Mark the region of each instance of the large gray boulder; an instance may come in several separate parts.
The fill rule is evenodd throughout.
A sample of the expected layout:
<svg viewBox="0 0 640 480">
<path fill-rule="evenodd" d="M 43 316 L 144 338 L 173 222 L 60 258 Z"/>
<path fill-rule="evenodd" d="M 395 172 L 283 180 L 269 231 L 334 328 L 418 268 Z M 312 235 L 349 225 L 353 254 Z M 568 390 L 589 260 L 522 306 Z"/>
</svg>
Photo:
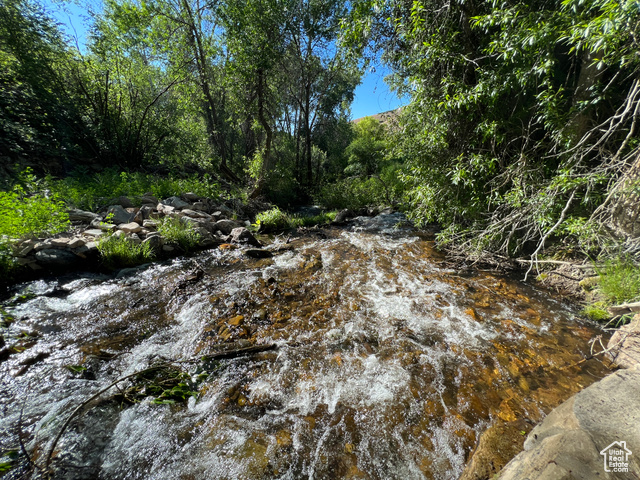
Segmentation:
<svg viewBox="0 0 640 480">
<path fill-rule="evenodd" d="M 539 480 L 636 479 L 640 478 L 640 366 L 615 372 L 577 394 L 552 411 L 543 422 L 532 430 L 524 444 L 524 451 L 515 457 L 500 473 L 499 480 Z M 611 462 L 624 464 L 619 472 Z M 617 455 L 622 457 L 621 461 L 616 460 Z"/>
<path fill-rule="evenodd" d="M 87 223 L 88 224 L 100 216 L 92 212 L 75 209 L 71 209 L 66 210 L 69 216 L 70 221 L 75 222 Z"/>
<path fill-rule="evenodd" d="M 115 225 L 118 225 L 124 223 L 128 223 L 132 221 L 133 215 L 125 210 L 122 206 L 118 205 L 112 205 L 107 209 L 106 219 Z"/>
<path fill-rule="evenodd" d="M 61 270 L 64 269 L 74 267 L 80 262 L 81 258 L 66 250 L 52 248 L 50 249 L 43 250 L 36 252 L 35 257 L 37 264 L 44 268 L 49 269 Z"/>
<path fill-rule="evenodd" d="M 223 219 L 218 221 L 214 224 L 214 228 L 221 231 L 223 234 L 227 235 L 231 233 L 233 229 L 240 227 L 241 225 L 236 222 L 232 220 Z"/>
</svg>

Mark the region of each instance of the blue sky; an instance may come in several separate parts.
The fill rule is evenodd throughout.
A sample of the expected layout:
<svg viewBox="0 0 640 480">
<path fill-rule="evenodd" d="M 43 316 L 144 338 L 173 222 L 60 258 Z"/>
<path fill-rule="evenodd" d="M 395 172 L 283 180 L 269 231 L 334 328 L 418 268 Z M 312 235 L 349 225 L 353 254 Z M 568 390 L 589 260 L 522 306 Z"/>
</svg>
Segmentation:
<svg viewBox="0 0 640 480">
<path fill-rule="evenodd" d="M 389 74 L 389 70 L 380 65 L 376 65 L 374 69 L 367 71 L 360 85 L 356 88 L 354 101 L 351 108 L 352 118 L 354 119 L 391 110 L 408 103 L 407 99 L 401 100 L 391 91 L 384 81 L 384 76 Z M 77 39 L 78 46 L 82 48 L 86 41 L 86 26 L 88 22 L 86 9 L 73 3 L 62 4 L 55 0 L 43 0 L 47 10 L 60 24 L 67 34 Z M 91 4 L 99 6 L 99 0 L 80 1 L 76 2 L 83 5 Z"/>
</svg>

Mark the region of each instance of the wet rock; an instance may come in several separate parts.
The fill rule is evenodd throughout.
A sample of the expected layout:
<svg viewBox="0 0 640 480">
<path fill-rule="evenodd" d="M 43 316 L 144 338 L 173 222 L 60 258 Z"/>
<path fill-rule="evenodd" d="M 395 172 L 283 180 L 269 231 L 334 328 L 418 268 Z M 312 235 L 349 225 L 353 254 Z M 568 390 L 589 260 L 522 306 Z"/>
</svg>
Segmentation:
<svg viewBox="0 0 640 480">
<path fill-rule="evenodd" d="M 261 249 L 248 249 L 243 252 L 246 256 L 253 258 L 268 258 L 273 257 L 273 253 L 267 250 Z"/>
<path fill-rule="evenodd" d="M 163 245 L 163 239 L 160 235 L 156 233 L 157 234 L 152 234 L 148 235 L 146 239 L 142 242 L 144 244 L 148 244 L 154 251 L 158 251 L 162 249 Z"/>
<path fill-rule="evenodd" d="M 545 420 L 531 431 L 524 445 L 524 451 L 517 456 L 503 469 L 498 478 L 504 480 L 590 479 L 596 476 L 603 479 L 634 478 L 631 474 L 615 474 L 604 471 L 604 453 L 617 442 L 624 441 L 628 450 L 633 453 L 627 457 L 629 472 L 640 472 L 640 455 L 634 454 L 640 450 L 640 432 L 637 427 L 640 423 L 640 366 L 630 369 L 617 371 L 580 392 L 552 411 Z"/>
<path fill-rule="evenodd" d="M 135 222 L 131 222 L 131 223 L 122 224 L 118 225 L 118 229 L 126 233 L 136 233 L 140 232 L 142 228 L 139 224 Z"/>
<path fill-rule="evenodd" d="M 636 314 L 632 322 L 619 328 L 612 336 L 607 346 L 608 350 L 607 356 L 617 365 L 623 368 L 631 368 L 640 364 L 640 315 Z"/>
<path fill-rule="evenodd" d="M 223 234 L 227 235 L 231 233 L 233 229 L 240 227 L 240 226 L 237 222 L 230 220 L 223 219 L 218 221 L 214 224 L 214 228 L 221 231 Z"/>
<path fill-rule="evenodd" d="M 161 204 L 173 207 L 176 209 L 181 209 L 189 207 L 190 205 L 189 203 L 184 201 L 178 197 L 177 196 L 173 196 L 166 199 L 162 200 Z"/>
<path fill-rule="evenodd" d="M 525 436 L 531 429 L 531 425 L 522 419 L 510 422 L 506 422 L 499 419 L 482 434 L 469 462 L 459 480 L 490 480 L 513 458 L 521 452 L 525 440 Z"/>
<path fill-rule="evenodd" d="M 67 213 L 69 216 L 70 221 L 75 222 L 86 223 L 90 223 L 96 219 L 100 216 L 92 212 L 75 209 L 67 209 Z"/>
<path fill-rule="evenodd" d="M 345 223 L 348 218 L 352 216 L 353 216 L 353 212 L 351 210 L 347 209 L 343 209 L 337 214 L 333 222 L 335 224 L 341 224 Z"/>
<path fill-rule="evenodd" d="M 35 255 L 36 260 L 39 265 L 45 268 L 54 269 L 61 269 L 76 266 L 79 262 L 80 258 L 67 250 L 55 249 L 48 249 L 37 252 Z"/>
<path fill-rule="evenodd" d="M 107 216 L 112 224 L 117 225 L 124 223 L 128 223 L 133 219 L 133 215 L 125 210 L 121 205 L 113 205 L 108 208 L 106 217 Z"/>
<path fill-rule="evenodd" d="M 256 247 L 262 247 L 261 243 L 244 227 L 239 227 L 233 229 L 230 234 L 230 243 L 246 243 Z"/>
</svg>

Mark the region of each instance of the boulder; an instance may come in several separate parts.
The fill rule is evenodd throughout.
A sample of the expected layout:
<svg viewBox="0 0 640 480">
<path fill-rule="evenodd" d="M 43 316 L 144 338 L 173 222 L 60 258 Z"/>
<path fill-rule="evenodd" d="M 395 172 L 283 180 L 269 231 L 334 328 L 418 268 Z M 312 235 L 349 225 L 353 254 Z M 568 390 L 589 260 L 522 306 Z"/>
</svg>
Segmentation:
<svg viewBox="0 0 640 480">
<path fill-rule="evenodd" d="M 146 239 L 141 243 L 144 244 L 148 244 L 154 251 L 158 251 L 162 249 L 163 245 L 163 239 L 160 235 L 156 233 L 151 233 L 153 234 L 148 235 Z"/>
<path fill-rule="evenodd" d="M 206 212 L 208 209 L 207 205 L 205 202 L 197 201 L 193 203 L 192 208 L 193 210 Z"/>
<path fill-rule="evenodd" d="M 178 197 L 177 196 L 173 196 L 161 201 L 161 204 L 170 206 L 176 208 L 174 209 L 179 209 L 186 208 L 190 206 L 190 203 L 184 201 Z"/>
<path fill-rule="evenodd" d="M 141 225 L 135 222 L 131 222 L 131 223 L 122 224 L 118 225 L 118 229 L 126 233 L 137 233 L 141 231 L 142 229 Z"/>
<path fill-rule="evenodd" d="M 34 255 L 37 263 L 44 268 L 57 270 L 74 267 L 79 263 L 80 258 L 67 250 L 57 249 L 51 249 L 41 250 Z"/>
<path fill-rule="evenodd" d="M 111 200 L 111 203 L 115 205 L 119 205 L 123 207 L 124 208 L 130 208 L 134 207 L 134 206 L 132 202 L 128 197 L 124 196 L 120 196 L 115 199 Z"/>
<path fill-rule="evenodd" d="M 632 322 L 617 329 L 610 339 L 607 348 L 607 356 L 617 365 L 623 368 L 631 368 L 640 364 L 640 315 L 636 314 Z"/>
<path fill-rule="evenodd" d="M 227 235 L 233 232 L 231 231 L 241 226 L 238 223 L 232 220 L 223 219 L 218 221 L 214 224 L 214 228 L 221 231 L 223 234 Z"/>
<path fill-rule="evenodd" d="M 259 249 L 248 249 L 243 252 L 246 256 L 253 258 L 268 258 L 273 257 L 273 253 L 267 250 Z"/>
<path fill-rule="evenodd" d="M 182 198 L 187 201 L 192 202 L 196 202 L 200 200 L 200 198 L 197 194 L 190 192 L 189 192 L 181 195 Z"/>
<path fill-rule="evenodd" d="M 124 223 L 128 223 L 133 219 L 133 215 L 125 210 L 121 205 L 113 205 L 108 208 L 106 216 L 112 224 L 117 225 Z"/>
<path fill-rule="evenodd" d="M 617 371 L 580 392 L 552 411 L 543 422 L 532 430 L 524 444 L 524 451 L 511 460 L 497 477 L 501 480 L 593 479 L 632 479 L 640 470 L 640 401 L 640 366 L 630 369 Z M 615 451 L 623 451 L 621 463 L 627 464 L 628 472 L 614 472 L 611 466 L 605 471 L 605 464 L 616 455 Z"/>
<path fill-rule="evenodd" d="M 156 206 L 159 202 L 158 198 L 153 195 L 154 194 L 148 193 L 139 198 L 141 204 L 144 205 L 151 205 Z"/>
<path fill-rule="evenodd" d="M 333 222 L 333 223 L 338 224 L 342 224 L 346 222 L 347 218 L 353 216 L 353 212 L 351 210 L 347 209 L 343 209 L 337 214 Z"/>
<path fill-rule="evenodd" d="M 86 223 L 90 223 L 96 219 L 100 216 L 92 212 L 75 209 L 67 209 L 67 213 L 69 216 L 70 221 L 75 222 Z"/>
<path fill-rule="evenodd" d="M 154 220 L 150 219 L 143 221 L 143 227 L 147 229 L 156 229 L 158 226 L 158 222 Z"/>
<path fill-rule="evenodd" d="M 235 228 L 231 231 L 229 241 L 232 243 L 246 243 L 253 246 L 258 247 L 262 247 L 261 243 L 244 227 Z"/>
</svg>

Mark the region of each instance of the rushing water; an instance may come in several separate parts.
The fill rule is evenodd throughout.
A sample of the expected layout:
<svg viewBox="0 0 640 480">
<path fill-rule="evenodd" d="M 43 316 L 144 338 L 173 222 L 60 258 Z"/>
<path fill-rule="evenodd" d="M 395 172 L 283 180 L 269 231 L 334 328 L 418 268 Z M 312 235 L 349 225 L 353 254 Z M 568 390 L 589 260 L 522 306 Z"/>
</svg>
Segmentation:
<svg viewBox="0 0 640 480">
<path fill-rule="evenodd" d="M 23 299 L 4 306 L 16 319 L 4 332 L 6 342 L 19 350 L 0 364 L 0 447 L 5 451 L 18 448 L 19 435 L 36 464 L 44 466 L 51 444 L 74 408 L 116 379 L 166 360 L 191 373 L 197 396 L 175 404 L 153 404 L 153 394 L 127 403 L 121 393 L 135 380 L 126 380 L 91 403 L 72 420 L 53 450 L 51 465 L 54 478 L 67 479 L 424 479 L 453 479 L 459 477 L 480 433 L 495 419 L 538 421 L 554 406 L 603 375 L 603 366 L 596 361 L 580 362 L 598 328 L 576 318 L 566 306 L 514 280 L 485 273 L 461 274 L 445 267 L 429 239 L 405 226 L 396 214 L 355 221 L 349 229 L 329 229 L 272 245 L 275 255 L 267 259 L 248 259 L 238 250 L 218 250 L 124 274 L 118 278 L 83 275 L 22 285 L 17 292 Z M 207 363 L 200 360 L 226 345 L 233 348 L 275 343 L 276 349 Z M 13 473 L 28 471 L 24 463 Z M 196 265 L 206 274 L 193 275 Z"/>
</svg>

